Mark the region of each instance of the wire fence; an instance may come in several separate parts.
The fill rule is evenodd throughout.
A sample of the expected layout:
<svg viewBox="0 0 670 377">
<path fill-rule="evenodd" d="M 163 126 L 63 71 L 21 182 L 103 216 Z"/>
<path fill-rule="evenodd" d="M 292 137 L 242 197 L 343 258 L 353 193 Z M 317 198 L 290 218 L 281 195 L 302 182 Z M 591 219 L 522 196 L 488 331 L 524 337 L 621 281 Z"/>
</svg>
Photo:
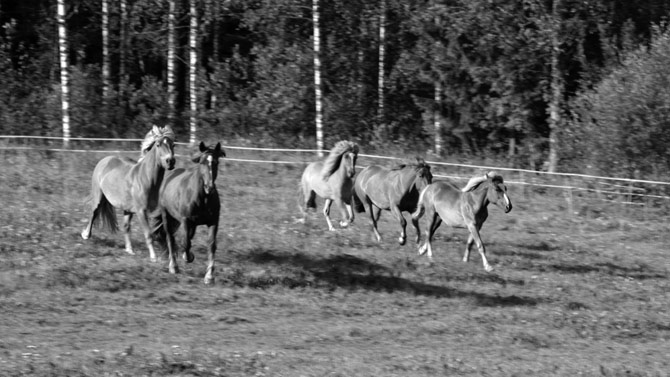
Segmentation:
<svg viewBox="0 0 670 377">
<path fill-rule="evenodd" d="M 605 202 L 616 202 L 624 204 L 646 204 L 634 202 L 634 198 L 641 199 L 655 199 L 670 200 L 670 196 L 665 193 L 670 186 L 670 182 L 663 181 L 602 176 L 577 173 L 551 172 L 498 166 L 456 163 L 437 161 L 425 161 L 435 168 L 456 168 L 460 174 L 444 174 L 436 173 L 433 177 L 457 180 L 466 180 L 470 178 L 473 170 L 477 171 L 492 170 L 512 173 L 512 179 L 507 179 L 506 183 L 511 185 L 568 191 L 571 198 L 573 194 L 586 193 L 596 194 L 598 200 Z M 224 150 L 258 154 L 271 153 L 285 154 L 289 153 L 310 154 L 309 158 L 302 157 L 294 160 L 282 159 L 245 158 L 239 156 L 228 156 L 225 161 L 236 163 L 303 165 L 313 160 L 312 154 L 329 151 L 314 149 L 255 147 L 248 146 L 222 145 Z M 43 151 L 59 153 L 131 154 L 139 154 L 139 149 L 102 149 L 56 148 L 48 146 L 34 146 L 10 145 L 18 141 L 31 141 L 62 142 L 62 137 L 44 136 L 32 136 L 0 135 L 0 140 L 9 140 L 15 142 L 8 145 L 0 145 L 0 150 L 29 151 Z M 75 142 L 140 143 L 143 139 L 95 138 L 80 138 L 69 138 Z M 358 156 L 371 161 L 386 160 L 402 161 L 399 157 L 360 153 Z M 179 145 L 189 146 L 189 143 L 175 143 Z M 656 193 L 649 192 L 655 187 Z"/>
</svg>

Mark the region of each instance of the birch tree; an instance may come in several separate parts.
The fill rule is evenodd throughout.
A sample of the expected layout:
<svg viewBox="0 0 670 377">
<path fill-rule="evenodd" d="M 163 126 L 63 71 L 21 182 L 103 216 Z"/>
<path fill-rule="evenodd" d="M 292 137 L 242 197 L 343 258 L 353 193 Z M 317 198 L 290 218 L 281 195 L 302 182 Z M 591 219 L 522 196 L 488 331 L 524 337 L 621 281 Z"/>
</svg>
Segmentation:
<svg viewBox="0 0 670 377">
<path fill-rule="evenodd" d="M 189 50 L 189 82 L 190 86 L 189 90 L 190 98 L 190 104 L 189 135 L 190 133 L 189 143 L 194 144 L 196 139 L 197 119 L 197 48 L 198 26 L 196 0 L 189 0 L 190 10 L 189 9 L 190 16 Z"/>
<path fill-rule="evenodd" d="M 109 0 L 102 0 L 102 82 L 103 86 L 102 91 L 103 108 L 107 112 L 109 103 L 108 102 L 111 85 L 110 63 L 109 44 Z"/>
<path fill-rule="evenodd" d="M 177 94 L 176 89 L 176 74 L 175 70 L 176 50 L 176 0 L 169 0 L 168 23 L 168 40 L 167 63 L 167 80 L 168 102 L 168 118 L 170 124 L 173 128 L 176 117 L 176 98 Z"/>
<path fill-rule="evenodd" d="M 319 11 L 319 0 L 313 0 L 313 29 L 314 75 L 315 94 L 316 122 L 316 141 L 319 157 L 323 156 L 324 143 L 323 138 L 322 111 L 322 99 L 321 76 L 320 45 Z"/>
<path fill-rule="evenodd" d="M 550 131 L 549 138 L 549 154 L 547 163 L 549 172 L 555 172 L 557 167 L 558 159 L 558 142 L 557 135 L 561 122 L 561 116 L 560 111 L 564 89 L 564 85 L 559 60 L 561 51 L 560 40 L 560 35 L 561 23 L 560 14 L 561 0 L 554 0 L 552 6 L 551 23 L 552 21 L 551 42 L 551 97 L 549 107 L 549 127 Z"/>
<path fill-rule="evenodd" d="M 385 49 L 386 17 L 386 0 L 380 0 L 379 27 L 379 49 L 378 72 L 378 108 L 377 117 L 378 133 L 380 136 L 385 126 L 384 117 L 384 107 L 385 97 L 384 93 L 385 77 Z"/>
<path fill-rule="evenodd" d="M 58 0 L 57 5 L 58 44 L 59 46 L 61 94 L 62 121 L 63 141 L 65 146 L 69 145 L 70 137 L 69 90 L 68 52 L 67 33 L 65 19 L 65 0 Z"/>
</svg>

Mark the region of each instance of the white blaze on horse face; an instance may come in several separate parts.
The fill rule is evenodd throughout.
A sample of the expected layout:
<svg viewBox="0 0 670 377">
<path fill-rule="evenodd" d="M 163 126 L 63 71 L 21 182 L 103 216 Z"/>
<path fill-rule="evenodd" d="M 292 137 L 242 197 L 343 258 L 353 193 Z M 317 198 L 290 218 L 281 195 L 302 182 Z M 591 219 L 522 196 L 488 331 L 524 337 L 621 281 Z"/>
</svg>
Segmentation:
<svg viewBox="0 0 670 377">
<path fill-rule="evenodd" d="M 510 200 L 505 192 L 503 192 L 503 196 L 505 203 L 505 208 L 509 208 L 511 203 Z"/>
<path fill-rule="evenodd" d="M 207 157 L 208 167 L 210 175 L 210 178 L 212 186 L 213 186 L 214 182 L 213 183 L 214 178 L 213 171 L 213 167 L 212 169 L 214 159 L 213 156 L 209 155 Z"/>
</svg>

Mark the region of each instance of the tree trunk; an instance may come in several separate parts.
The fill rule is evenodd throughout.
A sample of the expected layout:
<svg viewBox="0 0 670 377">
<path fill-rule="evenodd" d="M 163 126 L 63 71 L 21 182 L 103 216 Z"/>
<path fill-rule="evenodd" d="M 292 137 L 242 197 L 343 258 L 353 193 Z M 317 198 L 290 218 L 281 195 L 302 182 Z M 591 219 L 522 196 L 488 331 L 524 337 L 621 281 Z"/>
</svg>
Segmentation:
<svg viewBox="0 0 670 377">
<path fill-rule="evenodd" d="M 175 127 L 176 111 L 176 68 L 175 64 L 176 56 L 176 0 L 169 0 L 168 29 L 168 40 L 167 63 L 167 72 L 168 110 L 168 119 L 170 126 Z"/>
<path fill-rule="evenodd" d="M 320 45 L 319 13 L 319 0 L 312 0 L 313 10 L 313 37 L 314 59 L 315 106 L 316 110 L 316 143 L 319 158 L 323 156 L 324 143 L 323 138 L 322 111 L 322 100 L 321 77 Z"/>
<path fill-rule="evenodd" d="M 547 164 L 547 170 L 550 172 L 555 172 L 557 167 L 558 159 L 558 140 L 557 136 L 561 122 L 561 114 L 560 112 L 564 89 L 564 85 L 560 65 L 560 37 L 559 35 L 561 26 L 560 13 L 561 0 L 554 0 L 552 8 L 552 30 L 551 69 L 551 98 L 549 106 L 549 127 L 550 131 L 549 138 L 549 154 Z"/>
<path fill-rule="evenodd" d="M 126 59 L 127 37 L 128 14 L 127 7 L 127 0 L 120 0 L 120 41 L 119 52 L 120 56 L 119 61 L 119 76 L 124 83 L 126 79 Z"/>
<path fill-rule="evenodd" d="M 58 41 L 59 46 L 60 68 L 61 95 L 62 115 L 62 120 L 63 142 L 65 147 L 69 146 L 70 136 L 69 95 L 69 83 L 68 60 L 68 52 L 67 33 L 65 19 L 65 0 L 58 0 L 57 7 Z"/>
<path fill-rule="evenodd" d="M 198 23 L 197 16 L 196 0 L 190 0 L 190 23 L 189 46 L 189 82 L 190 86 L 189 90 L 190 94 L 190 104 L 189 135 L 190 133 L 189 143 L 193 145 L 196 140 L 197 118 L 197 47 Z"/>
<path fill-rule="evenodd" d="M 441 84 L 438 79 L 435 84 L 434 93 L 434 116 L 435 146 L 435 155 L 440 156 L 443 148 L 442 135 L 442 116 L 441 112 L 442 104 L 442 89 Z"/>
<path fill-rule="evenodd" d="M 102 96 L 103 108 L 106 113 L 109 109 L 109 96 L 111 85 L 110 61 L 109 44 L 109 0 L 102 0 L 102 82 L 103 86 L 102 91 Z"/>
<path fill-rule="evenodd" d="M 384 118 L 384 110 L 385 94 L 384 96 L 385 77 L 384 73 L 385 69 L 385 37 L 386 29 L 385 31 L 386 15 L 386 0 L 380 0 L 379 27 L 379 50 L 378 73 L 378 106 L 377 117 L 378 135 L 382 135 L 386 136 L 384 132 L 385 125 Z"/>
</svg>

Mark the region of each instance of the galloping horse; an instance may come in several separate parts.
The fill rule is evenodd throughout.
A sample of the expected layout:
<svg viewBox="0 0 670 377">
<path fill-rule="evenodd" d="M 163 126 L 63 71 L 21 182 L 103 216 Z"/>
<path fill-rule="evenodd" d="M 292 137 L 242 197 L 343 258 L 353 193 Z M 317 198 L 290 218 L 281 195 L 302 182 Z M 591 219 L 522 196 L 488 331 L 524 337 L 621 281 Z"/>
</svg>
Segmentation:
<svg viewBox="0 0 670 377">
<path fill-rule="evenodd" d="M 351 193 L 353 182 L 352 178 L 355 174 L 355 165 L 359 149 L 356 143 L 348 141 L 340 141 L 333 147 L 325 161 L 312 162 L 307 166 L 302 175 L 299 192 L 299 207 L 303 216 L 301 222 L 305 221 L 307 208 L 316 208 L 315 197 L 317 195 L 325 199 L 323 211 L 330 231 L 334 230 L 329 214 L 332 201 L 336 202 L 346 220 L 340 221 L 340 227 L 347 227 L 354 217 L 351 205 Z"/>
<path fill-rule="evenodd" d="M 364 212 L 367 205 L 372 223 L 373 230 L 378 242 L 381 242 L 381 236 L 377 228 L 377 222 L 383 209 L 391 212 L 400 223 L 401 233 L 398 241 L 403 246 L 406 241 L 406 220 L 401 212 L 406 211 L 411 213 L 416 210 L 419 197 L 421 190 L 432 182 L 432 175 L 429 167 L 423 159 L 417 158 L 415 163 L 406 163 L 390 169 L 375 165 L 368 166 L 357 175 L 354 182 L 353 199 L 356 212 Z M 418 220 L 411 221 L 417 231 L 416 242 L 420 241 L 420 232 Z"/>
<path fill-rule="evenodd" d="M 192 161 L 198 164 L 187 169 L 178 168 L 166 173 L 160 192 L 160 217 L 154 216 L 153 220 L 154 234 L 160 237 L 158 241 L 165 242 L 168 250 L 169 268 L 170 273 L 178 273 L 174 248 L 175 241 L 174 236 L 181 224 L 184 230 L 185 238 L 183 257 L 189 264 L 195 259 L 191 251 L 191 241 L 198 225 L 206 225 L 209 231 L 208 242 L 208 265 L 204 280 L 205 285 L 213 282 L 214 258 L 216 250 L 216 238 L 218 229 L 220 209 L 220 200 L 215 183 L 218 173 L 218 162 L 220 157 L 225 157 L 225 153 L 218 142 L 215 147 L 207 147 L 202 141 L 199 145 L 199 152 L 192 157 Z"/>
<path fill-rule="evenodd" d="M 151 240 L 151 231 L 148 224 L 148 215 L 158 207 L 159 190 L 166 170 L 174 169 L 175 160 L 174 155 L 174 133 L 169 127 L 159 128 L 155 126 L 147 134 L 142 144 L 142 157 L 136 162 L 130 159 L 116 156 L 108 156 L 99 161 L 93 172 L 91 191 L 88 200 L 90 207 L 90 218 L 87 225 L 81 234 L 83 239 L 90 239 L 92 228 L 100 216 L 103 223 L 114 233 L 118 228 L 114 207 L 122 209 L 124 214 L 124 226 L 125 248 L 126 252 L 134 254 L 130 238 L 130 223 L 134 213 L 138 214 L 151 260 L 156 262 L 156 256 Z"/>
<path fill-rule="evenodd" d="M 469 230 L 470 234 L 467 241 L 463 262 L 468 262 L 471 247 L 474 241 L 482 258 L 483 265 L 486 271 L 493 271 L 485 256 L 485 248 L 480 236 L 479 232 L 488 215 L 487 205 L 491 203 L 497 205 L 507 213 L 512 210 L 512 204 L 507 194 L 507 189 L 504 184 L 502 176 L 494 172 L 490 172 L 485 175 L 471 178 L 465 187 L 461 189 L 446 181 L 437 181 L 426 187 L 421 193 L 419 201 L 419 208 L 411 217 L 418 220 L 426 211 L 428 213 L 429 225 L 426 231 L 427 240 L 419 250 L 419 254 L 422 255 L 427 252 L 428 257 L 432 259 L 432 247 L 431 243 L 434 233 L 443 221 L 448 225 L 456 228 L 465 227 Z"/>
</svg>

